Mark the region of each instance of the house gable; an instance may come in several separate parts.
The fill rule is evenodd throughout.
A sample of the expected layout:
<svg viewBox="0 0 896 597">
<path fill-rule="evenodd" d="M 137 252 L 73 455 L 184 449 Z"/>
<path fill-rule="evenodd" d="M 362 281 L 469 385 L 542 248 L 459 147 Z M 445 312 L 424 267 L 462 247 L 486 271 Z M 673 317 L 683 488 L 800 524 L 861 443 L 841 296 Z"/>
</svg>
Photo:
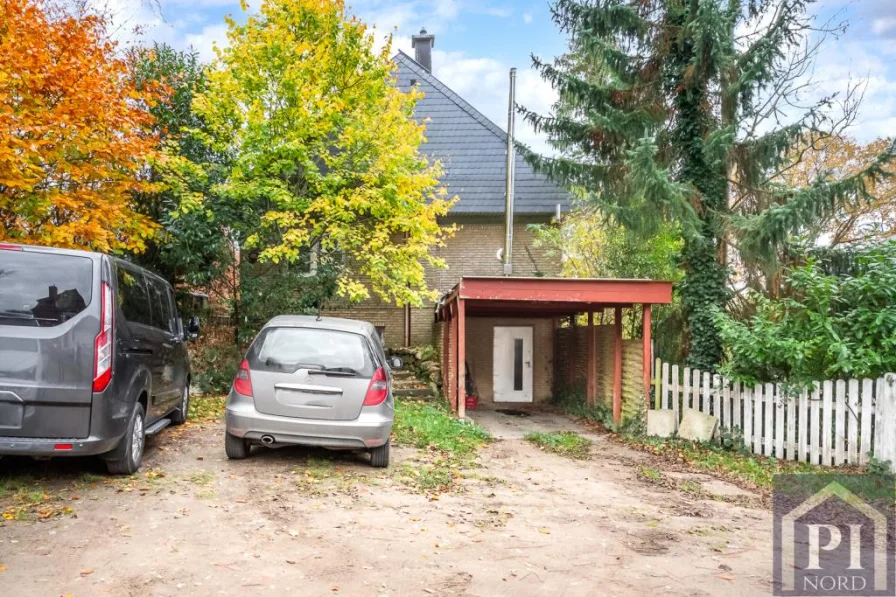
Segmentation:
<svg viewBox="0 0 896 597">
<path fill-rule="evenodd" d="M 416 86 L 425 95 L 416 103 L 415 118 L 426 123 L 426 143 L 420 151 L 431 159 L 440 160 L 445 172 L 441 179 L 451 196 L 456 195 L 460 198 L 451 211 L 452 216 L 504 214 L 507 134 L 477 110 L 446 86 L 412 58 L 400 51 L 393 60 L 398 65 L 397 84 L 405 92 Z M 563 212 L 570 209 L 570 194 L 535 171 L 518 153 L 515 158 L 514 213 L 520 215 L 553 215 L 558 204 Z"/>
</svg>

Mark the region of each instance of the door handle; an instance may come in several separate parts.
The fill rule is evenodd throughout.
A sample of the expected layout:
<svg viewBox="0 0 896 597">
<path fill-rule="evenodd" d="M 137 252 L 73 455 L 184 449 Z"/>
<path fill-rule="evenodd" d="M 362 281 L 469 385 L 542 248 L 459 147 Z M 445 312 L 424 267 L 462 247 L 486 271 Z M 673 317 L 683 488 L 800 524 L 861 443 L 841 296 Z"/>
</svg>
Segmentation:
<svg viewBox="0 0 896 597">
<path fill-rule="evenodd" d="M 135 354 L 150 355 L 154 353 L 151 347 L 149 347 L 142 343 L 135 343 L 131 344 L 125 344 L 123 348 L 124 352 L 130 354 Z"/>
</svg>

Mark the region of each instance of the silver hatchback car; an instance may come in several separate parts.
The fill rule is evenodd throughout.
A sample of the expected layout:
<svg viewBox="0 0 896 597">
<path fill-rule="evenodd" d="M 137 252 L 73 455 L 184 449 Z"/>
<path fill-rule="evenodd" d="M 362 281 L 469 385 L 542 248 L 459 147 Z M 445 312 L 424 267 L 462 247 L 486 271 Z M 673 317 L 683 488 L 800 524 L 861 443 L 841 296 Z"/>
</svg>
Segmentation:
<svg viewBox="0 0 896 597">
<path fill-rule="evenodd" d="M 232 459 L 247 458 L 252 445 L 276 446 L 291 445 L 319 446 L 333 449 L 366 450 L 370 452 L 372 466 L 387 467 L 389 462 L 389 443 L 394 417 L 394 400 L 392 394 L 391 369 L 402 367 L 400 358 L 387 359 L 377 330 L 369 323 L 338 318 L 306 316 L 278 316 L 267 323 L 255 338 L 239 368 L 227 401 L 225 447 L 227 456 Z"/>
</svg>

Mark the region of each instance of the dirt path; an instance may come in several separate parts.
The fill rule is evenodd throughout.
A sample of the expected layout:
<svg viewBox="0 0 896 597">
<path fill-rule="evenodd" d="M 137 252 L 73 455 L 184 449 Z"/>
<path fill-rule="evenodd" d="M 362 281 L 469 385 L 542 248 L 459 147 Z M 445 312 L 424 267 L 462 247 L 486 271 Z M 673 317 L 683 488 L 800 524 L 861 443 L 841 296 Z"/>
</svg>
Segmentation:
<svg viewBox="0 0 896 597">
<path fill-rule="evenodd" d="M 76 515 L 39 522 L 8 521 L 0 530 L 0 596 L 124 596 L 301 594 L 306 595 L 690 595 L 761 595 L 770 593 L 771 514 L 715 499 L 701 499 L 645 477 L 646 457 L 597 434 L 590 461 L 573 461 L 540 451 L 521 439 L 522 431 L 557 426 L 556 419 L 517 421 L 491 413 L 479 417 L 500 439 L 481 452 L 481 466 L 462 480 L 463 490 L 431 499 L 400 484 L 396 471 L 376 472 L 357 457 L 298 449 L 256 452 L 247 462 L 228 462 L 223 453 L 221 424 L 164 433 L 150 445 L 142 476 L 129 480 L 99 478 L 100 467 L 93 461 L 0 460 L 0 480 L 29 469 L 52 479 L 46 491 L 63 496 Z M 740 490 L 711 478 L 678 474 L 676 478 L 704 488 L 700 495 L 739 495 Z M 417 450 L 395 450 L 396 470 L 407 470 Z M 558 426 L 577 429 L 569 420 Z"/>
</svg>

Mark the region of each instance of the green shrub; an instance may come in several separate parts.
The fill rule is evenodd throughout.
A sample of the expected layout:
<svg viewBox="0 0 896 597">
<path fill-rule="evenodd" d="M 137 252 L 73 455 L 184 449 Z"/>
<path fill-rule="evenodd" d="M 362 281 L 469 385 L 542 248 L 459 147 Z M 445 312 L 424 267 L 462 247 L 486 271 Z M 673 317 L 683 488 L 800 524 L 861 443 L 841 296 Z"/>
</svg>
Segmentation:
<svg viewBox="0 0 896 597">
<path fill-rule="evenodd" d="M 798 390 L 815 380 L 846 378 L 874 378 L 896 369 L 896 241 L 856 251 L 850 274 L 828 275 L 821 264 L 811 261 L 808 265 L 794 269 L 785 276 L 786 298 L 772 300 L 757 294 L 753 295 L 756 306 L 755 315 L 741 322 L 726 314 L 718 313 L 716 320 L 726 351 L 727 361 L 722 368 L 722 374 L 751 385 L 762 382 L 783 382 Z"/>
</svg>

